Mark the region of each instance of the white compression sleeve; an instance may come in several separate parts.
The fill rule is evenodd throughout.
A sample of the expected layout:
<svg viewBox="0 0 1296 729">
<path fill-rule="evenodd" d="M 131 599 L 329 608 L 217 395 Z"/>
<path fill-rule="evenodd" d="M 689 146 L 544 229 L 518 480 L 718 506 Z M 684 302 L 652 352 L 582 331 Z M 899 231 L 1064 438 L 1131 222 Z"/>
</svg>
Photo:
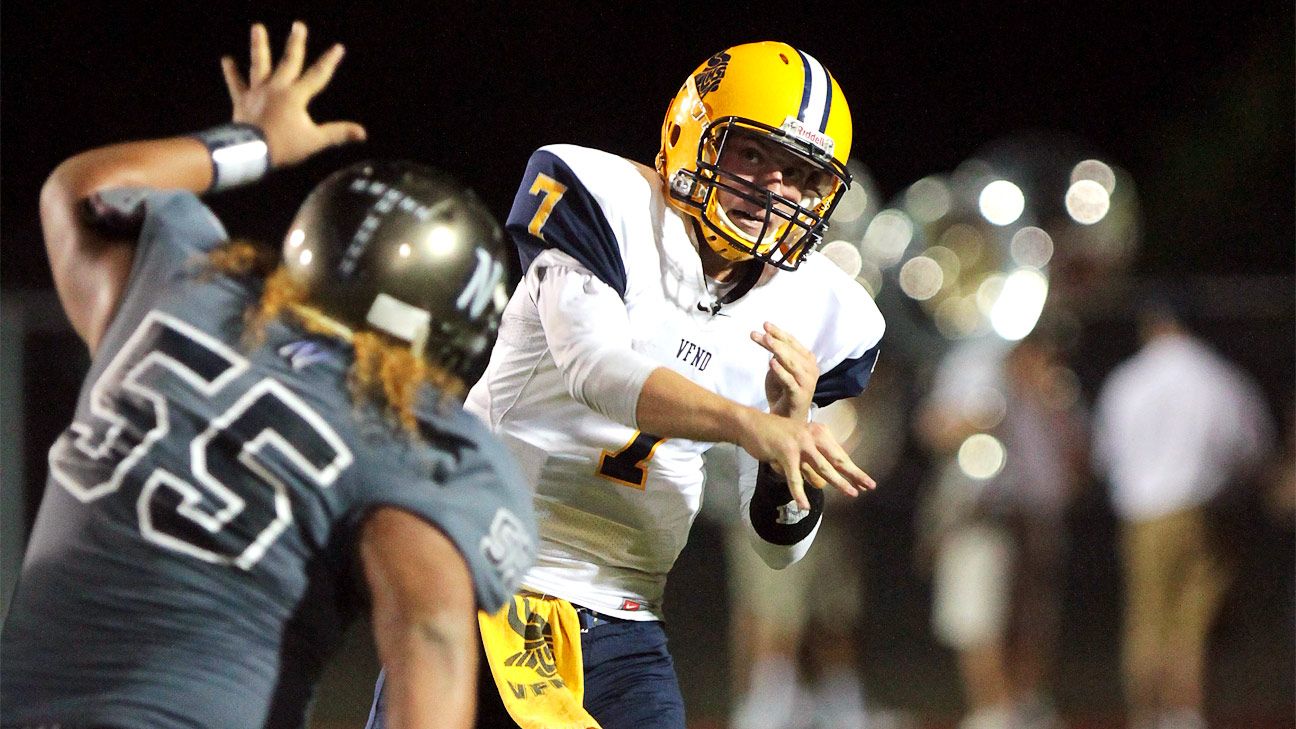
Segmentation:
<svg viewBox="0 0 1296 729">
<path fill-rule="evenodd" d="M 527 273 L 527 284 L 531 289 L 550 351 L 572 397 L 609 419 L 636 428 L 636 413 L 639 396 L 645 380 L 659 364 L 632 348 L 630 323 L 624 303 L 615 291 L 568 256 L 549 249 L 534 261 Z"/>
</svg>

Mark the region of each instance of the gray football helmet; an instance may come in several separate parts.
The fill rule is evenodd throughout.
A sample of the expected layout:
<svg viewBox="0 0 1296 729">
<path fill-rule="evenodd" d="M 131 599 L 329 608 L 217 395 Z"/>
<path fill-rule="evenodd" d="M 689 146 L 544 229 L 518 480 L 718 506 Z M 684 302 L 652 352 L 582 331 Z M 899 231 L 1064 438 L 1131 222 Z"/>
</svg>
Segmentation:
<svg viewBox="0 0 1296 729">
<path fill-rule="evenodd" d="M 283 244 L 283 263 L 292 279 L 305 290 L 304 305 L 347 330 L 375 330 L 407 342 L 428 361 L 456 375 L 471 385 L 484 370 L 508 296 L 505 272 L 507 257 L 501 227 L 475 195 L 448 175 L 428 167 L 407 161 L 368 161 L 338 171 L 316 186 L 298 210 Z"/>
</svg>

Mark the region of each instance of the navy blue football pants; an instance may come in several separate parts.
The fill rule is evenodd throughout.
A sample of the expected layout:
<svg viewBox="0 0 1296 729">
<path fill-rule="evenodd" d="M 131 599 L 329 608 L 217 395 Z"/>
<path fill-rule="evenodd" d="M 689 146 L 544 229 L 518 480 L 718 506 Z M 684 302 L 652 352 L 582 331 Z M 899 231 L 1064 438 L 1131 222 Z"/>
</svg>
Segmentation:
<svg viewBox="0 0 1296 729">
<path fill-rule="evenodd" d="M 684 706 L 662 623 L 657 621 L 631 621 L 603 615 L 578 607 L 584 672 L 584 707 L 603 729 L 685 729 Z M 499 696 L 483 651 L 479 654 L 477 729 L 516 729 L 516 725 L 508 715 Z M 374 703 L 366 729 L 385 729 L 383 718 L 383 678 L 380 674 L 376 688 Z"/>
</svg>

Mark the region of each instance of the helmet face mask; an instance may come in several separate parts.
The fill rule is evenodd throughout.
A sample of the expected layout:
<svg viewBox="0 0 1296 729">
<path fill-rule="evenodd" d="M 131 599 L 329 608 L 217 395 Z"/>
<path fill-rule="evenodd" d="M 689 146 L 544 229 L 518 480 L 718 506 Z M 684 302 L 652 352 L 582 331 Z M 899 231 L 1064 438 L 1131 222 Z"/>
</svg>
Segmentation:
<svg viewBox="0 0 1296 729">
<path fill-rule="evenodd" d="M 409 343 L 411 350 L 431 364 L 472 384 L 485 366 L 508 295 L 504 274 L 507 253 L 498 223 L 471 192 L 450 177 L 428 167 L 408 162 L 364 162 L 334 173 L 311 192 L 293 220 L 283 246 L 283 267 L 303 293 L 302 314 L 341 335 L 366 329 Z"/>
<path fill-rule="evenodd" d="M 836 81 L 812 58 L 783 43 L 764 42 L 733 47 L 708 59 L 685 83 L 667 111 L 657 169 L 667 183 L 671 204 L 697 221 L 707 244 L 724 258 L 734 261 L 756 258 L 791 271 L 820 243 L 830 215 L 851 179 L 846 167 L 851 141 L 850 113 Z M 751 139 L 759 143 L 758 153 L 797 178 L 790 186 L 800 188 L 798 201 L 778 194 L 760 177 L 735 171 L 732 157 L 753 148 Z"/>
<path fill-rule="evenodd" d="M 836 191 L 848 183 L 850 173 L 835 168 L 835 160 L 826 161 L 791 143 L 781 131 L 749 120 L 727 118 L 711 123 L 700 141 L 695 188 L 701 192 L 697 203 L 703 227 L 725 242 L 726 248 L 786 269 L 794 269 L 805 256 L 819 244 L 829 216 L 840 198 Z M 799 168 L 801 192 L 797 200 L 778 194 L 735 170 L 729 156 L 744 154 L 753 147 L 766 157 L 775 157 L 778 168 Z M 736 221 L 739 215 L 759 224 L 759 228 Z M 684 203 L 692 204 L 695 200 L 691 197 Z"/>
</svg>

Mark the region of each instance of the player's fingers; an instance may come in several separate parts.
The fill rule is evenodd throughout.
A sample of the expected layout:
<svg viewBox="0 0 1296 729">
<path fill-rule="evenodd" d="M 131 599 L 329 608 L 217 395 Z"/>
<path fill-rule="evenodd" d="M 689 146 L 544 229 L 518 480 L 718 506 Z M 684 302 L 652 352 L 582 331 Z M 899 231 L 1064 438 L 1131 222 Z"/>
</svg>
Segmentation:
<svg viewBox="0 0 1296 729">
<path fill-rule="evenodd" d="M 303 65 L 305 53 L 307 31 L 305 24 L 300 21 L 294 21 L 289 34 L 279 66 L 273 71 L 275 80 L 285 83 L 289 83 L 297 79 L 301 72 Z"/>
<path fill-rule="evenodd" d="M 856 465 L 846 452 L 834 441 L 824 454 L 837 472 L 841 474 L 854 486 L 862 490 L 870 490 L 875 489 L 877 485 L 874 479 Z"/>
<path fill-rule="evenodd" d="M 800 380 L 811 374 L 817 377 L 817 363 L 814 355 L 794 338 L 771 323 L 765 322 L 765 332 L 752 332 L 752 338 L 777 357 Z"/>
<path fill-rule="evenodd" d="M 795 375 L 787 369 L 777 357 L 771 359 L 770 369 L 777 379 L 786 389 L 791 390 L 797 388 L 799 383 Z"/>
<path fill-rule="evenodd" d="M 828 484 L 827 480 L 822 477 L 807 463 L 802 463 L 802 474 L 805 481 L 813 487 L 821 490 L 825 488 Z"/>
<path fill-rule="evenodd" d="M 264 24 L 257 23 L 252 26 L 250 34 L 250 52 L 249 85 L 256 85 L 265 81 L 270 74 L 271 64 L 271 57 L 267 32 Z"/>
<path fill-rule="evenodd" d="M 836 440 L 826 426 L 820 423 L 811 423 L 810 428 L 816 440 L 814 452 L 806 455 L 812 456 L 817 469 L 830 469 L 832 474 L 824 474 L 832 481 L 831 475 L 838 475 L 853 489 L 865 490 L 875 488 L 876 484 L 869 476 L 856 466 L 847 453 Z M 834 481 L 835 485 L 841 485 Z"/>
<path fill-rule="evenodd" d="M 810 510 L 810 504 L 804 490 L 803 477 L 798 463 L 789 463 L 785 468 L 785 476 L 789 490 L 799 509 L 806 510 Z"/>
<path fill-rule="evenodd" d="M 237 68 L 235 61 L 229 56 L 221 57 L 221 65 L 223 74 L 231 100 L 236 104 L 238 104 L 246 90 L 246 86 L 243 81 Z"/>
<path fill-rule="evenodd" d="M 326 87 L 332 78 L 345 53 L 344 47 L 340 44 L 334 44 L 331 48 L 319 57 L 302 75 L 298 83 L 312 96 L 316 95 Z"/>
<path fill-rule="evenodd" d="M 842 462 L 836 464 L 838 471 L 842 473 L 861 489 L 868 490 L 876 489 L 877 485 L 876 481 L 868 474 L 861 469 L 852 461 L 848 458 L 844 458 Z"/>
<path fill-rule="evenodd" d="M 771 322 L 764 322 L 764 330 L 777 340 L 785 343 L 796 352 L 804 354 L 809 354 L 809 350 L 798 340 L 792 335 Z"/>
<path fill-rule="evenodd" d="M 330 146 L 335 146 L 349 143 L 366 141 L 367 133 L 364 127 L 356 122 L 344 121 L 324 123 L 320 128 L 325 135 Z"/>
<path fill-rule="evenodd" d="M 859 491 L 852 483 L 835 468 L 828 458 L 816 452 L 806 460 L 816 473 L 827 483 L 831 484 L 840 491 L 845 494 L 853 497 L 858 495 Z"/>
<path fill-rule="evenodd" d="M 798 353 L 788 344 L 764 332 L 750 332 L 751 339 L 776 357 L 789 369 L 794 371 L 801 368 Z"/>
</svg>

